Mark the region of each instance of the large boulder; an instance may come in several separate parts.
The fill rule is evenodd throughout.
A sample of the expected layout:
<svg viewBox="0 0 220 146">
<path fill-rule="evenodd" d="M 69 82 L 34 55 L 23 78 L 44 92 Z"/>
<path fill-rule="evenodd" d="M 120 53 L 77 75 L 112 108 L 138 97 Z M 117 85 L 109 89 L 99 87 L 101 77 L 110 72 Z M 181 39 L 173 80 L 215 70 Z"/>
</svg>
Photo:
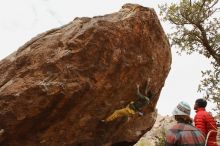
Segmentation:
<svg viewBox="0 0 220 146">
<path fill-rule="evenodd" d="M 162 88 L 171 66 L 171 55 L 170 46 L 167 38 L 153 9 L 143 7 L 139 5 L 125 4 L 119 12 L 102 16 L 90 18 L 77 18 L 68 24 L 59 28 L 50 30 L 37 36 L 25 44 L 12 54 L 0 62 L 0 128 L 4 131 L 0 137 L 0 145 L 8 146 L 9 145 L 48 145 L 52 146 L 71 145 L 76 146 L 129 145 L 136 142 L 141 136 L 153 126 L 156 116 L 155 108 Z M 100 122 L 117 109 L 123 108 L 132 101 L 136 99 L 136 84 L 140 84 L 141 93 L 147 84 L 152 97 L 149 105 L 143 108 L 143 116 L 122 117 L 112 122 L 106 123 Z"/>
</svg>

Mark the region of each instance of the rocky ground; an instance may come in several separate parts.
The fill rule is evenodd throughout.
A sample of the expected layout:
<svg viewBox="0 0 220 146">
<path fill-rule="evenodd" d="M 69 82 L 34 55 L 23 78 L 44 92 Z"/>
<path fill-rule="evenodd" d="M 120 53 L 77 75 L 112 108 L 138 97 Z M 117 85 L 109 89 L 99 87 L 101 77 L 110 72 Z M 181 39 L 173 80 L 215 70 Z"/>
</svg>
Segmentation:
<svg viewBox="0 0 220 146">
<path fill-rule="evenodd" d="M 162 144 L 164 135 L 166 130 L 170 128 L 175 122 L 175 119 L 174 121 L 173 117 L 166 116 L 162 116 L 158 114 L 157 119 L 152 129 L 143 136 L 134 146 L 155 146 L 164 145 Z"/>
</svg>

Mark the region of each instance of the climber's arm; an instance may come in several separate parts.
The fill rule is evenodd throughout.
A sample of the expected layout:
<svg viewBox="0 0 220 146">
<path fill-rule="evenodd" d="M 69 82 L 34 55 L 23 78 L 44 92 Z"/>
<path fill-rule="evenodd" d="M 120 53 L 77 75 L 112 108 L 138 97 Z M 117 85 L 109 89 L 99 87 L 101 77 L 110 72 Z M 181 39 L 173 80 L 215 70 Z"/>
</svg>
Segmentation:
<svg viewBox="0 0 220 146">
<path fill-rule="evenodd" d="M 137 83 L 137 96 L 141 99 L 146 100 L 149 104 L 150 100 L 149 97 L 145 96 L 144 95 L 140 93 L 139 86 Z M 147 91 L 147 86 L 146 89 Z"/>
</svg>

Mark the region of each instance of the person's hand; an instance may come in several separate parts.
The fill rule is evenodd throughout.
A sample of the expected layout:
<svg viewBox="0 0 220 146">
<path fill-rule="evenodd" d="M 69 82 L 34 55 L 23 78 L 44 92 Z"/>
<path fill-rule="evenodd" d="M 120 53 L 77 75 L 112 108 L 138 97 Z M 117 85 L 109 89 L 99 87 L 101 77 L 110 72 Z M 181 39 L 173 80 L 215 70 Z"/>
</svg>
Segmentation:
<svg viewBox="0 0 220 146">
<path fill-rule="evenodd" d="M 4 134 L 4 129 L 1 129 L 0 132 L 0 136 Z"/>
<path fill-rule="evenodd" d="M 140 85 L 138 84 L 136 84 L 136 85 L 139 90 Z"/>
</svg>

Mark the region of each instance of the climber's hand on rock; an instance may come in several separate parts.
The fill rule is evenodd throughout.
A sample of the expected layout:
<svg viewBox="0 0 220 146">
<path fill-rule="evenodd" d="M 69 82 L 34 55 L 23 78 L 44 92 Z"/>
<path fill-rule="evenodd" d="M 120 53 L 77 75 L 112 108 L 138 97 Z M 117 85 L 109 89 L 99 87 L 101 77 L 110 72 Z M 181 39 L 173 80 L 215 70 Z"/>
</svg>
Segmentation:
<svg viewBox="0 0 220 146">
<path fill-rule="evenodd" d="M 136 84 L 137 88 L 138 90 L 140 86 L 139 84 Z"/>
<path fill-rule="evenodd" d="M 4 129 L 1 129 L 0 132 L 0 136 L 4 134 Z"/>
</svg>

